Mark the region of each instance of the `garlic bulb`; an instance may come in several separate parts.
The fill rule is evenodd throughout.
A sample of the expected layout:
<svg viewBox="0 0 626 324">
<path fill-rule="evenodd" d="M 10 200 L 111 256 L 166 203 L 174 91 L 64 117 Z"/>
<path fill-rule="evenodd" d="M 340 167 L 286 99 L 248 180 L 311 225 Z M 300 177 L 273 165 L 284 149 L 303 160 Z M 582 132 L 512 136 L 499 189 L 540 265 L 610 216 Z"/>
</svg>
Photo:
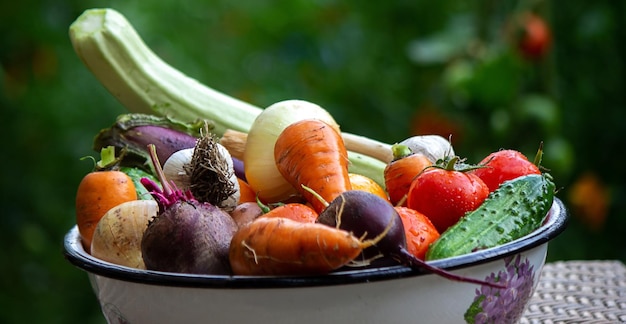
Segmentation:
<svg viewBox="0 0 626 324">
<path fill-rule="evenodd" d="M 171 155 L 163 166 L 163 171 L 167 179 L 173 182 L 180 190 L 190 190 L 198 201 L 207 202 L 227 211 L 231 211 L 237 205 L 240 195 L 240 188 L 234 168 L 232 157 L 226 148 L 217 142 L 210 134 L 199 139 L 194 148 L 180 150 Z"/>
<path fill-rule="evenodd" d="M 179 150 L 172 154 L 166 161 L 163 166 L 163 170 L 166 178 L 173 182 L 179 189 L 184 190 L 189 188 L 191 182 L 190 177 L 185 169 L 191 162 L 194 152 L 194 148 L 189 148 L 187 149 Z"/>
<path fill-rule="evenodd" d="M 419 153 L 425 155 L 432 163 L 436 163 L 439 160 L 441 160 L 455 156 L 453 148 L 450 141 L 439 135 L 423 135 L 419 136 L 414 136 L 406 139 L 398 144 L 406 145 L 413 153 Z"/>
<path fill-rule="evenodd" d="M 200 139 L 194 150 L 193 157 L 188 169 L 190 178 L 190 184 L 189 189 L 193 193 L 194 197 L 200 201 L 208 202 L 228 212 L 232 211 L 238 204 L 240 196 L 240 189 L 239 182 L 235 173 L 233 161 L 232 157 L 226 148 L 217 142 L 217 140 L 213 137 L 209 135 Z"/>
</svg>

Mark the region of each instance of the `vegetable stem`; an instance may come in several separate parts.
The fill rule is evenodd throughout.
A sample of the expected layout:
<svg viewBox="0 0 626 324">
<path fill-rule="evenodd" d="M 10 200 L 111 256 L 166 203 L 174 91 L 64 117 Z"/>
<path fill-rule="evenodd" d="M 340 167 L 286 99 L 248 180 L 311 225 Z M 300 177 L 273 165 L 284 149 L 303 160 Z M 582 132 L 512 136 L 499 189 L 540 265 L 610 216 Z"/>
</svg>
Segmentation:
<svg viewBox="0 0 626 324">
<path fill-rule="evenodd" d="M 157 178 L 161 181 L 163 193 L 167 198 L 173 195 L 174 191 L 172 187 L 168 182 L 162 168 L 157 155 L 156 148 L 155 144 L 148 144 L 148 149 L 150 157 L 153 162 L 154 167 Z"/>
</svg>

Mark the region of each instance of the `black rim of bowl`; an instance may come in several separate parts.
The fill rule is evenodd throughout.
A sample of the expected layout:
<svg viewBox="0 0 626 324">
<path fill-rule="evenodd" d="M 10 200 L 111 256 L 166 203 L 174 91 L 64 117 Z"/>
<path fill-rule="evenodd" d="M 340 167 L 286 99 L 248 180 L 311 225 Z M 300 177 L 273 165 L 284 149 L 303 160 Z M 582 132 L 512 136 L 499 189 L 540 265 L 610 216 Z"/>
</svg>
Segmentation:
<svg viewBox="0 0 626 324">
<path fill-rule="evenodd" d="M 393 266 L 358 270 L 340 271 L 329 274 L 317 276 L 292 276 L 270 277 L 214 275 L 205 275 L 183 274 L 136 269 L 112 264 L 93 257 L 84 251 L 79 238 L 77 228 L 75 225 L 66 235 L 64 239 L 64 257 L 75 266 L 89 273 L 123 281 L 164 286 L 215 288 L 281 288 L 337 285 L 396 279 L 431 274 L 425 271 L 414 270 L 404 266 Z M 568 217 L 567 211 L 561 199 L 555 198 L 554 203 L 542 227 L 526 236 L 498 247 L 479 251 L 469 254 L 445 259 L 430 261 L 431 265 L 448 270 L 470 267 L 520 253 L 546 243 L 561 233 L 566 228 Z"/>
</svg>

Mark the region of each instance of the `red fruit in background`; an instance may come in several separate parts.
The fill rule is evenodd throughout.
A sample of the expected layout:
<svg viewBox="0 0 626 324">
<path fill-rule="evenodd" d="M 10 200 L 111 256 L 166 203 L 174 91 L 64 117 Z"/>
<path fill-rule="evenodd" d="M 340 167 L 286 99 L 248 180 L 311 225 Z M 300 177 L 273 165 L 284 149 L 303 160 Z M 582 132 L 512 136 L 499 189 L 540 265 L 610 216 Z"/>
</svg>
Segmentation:
<svg viewBox="0 0 626 324">
<path fill-rule="evenodd" d="M 545 56 L 550 46 L 552 37 L 550 28 L 544 19 L 536 14 L 527 12 L 520 15 L 518 24 L 516 30 L 516 45 L 522 56 L 530 60 L 539 60 Z"/>
<path fill-rule="evenodd" d="M 489 188 L 481 179 L 471 172 L 464 172 L 455 170 L 452 166 L 457 158 L 451 160 L 445 168 L 435 168 L 427 169 L 416 178 L 411 185 L 407 198 L 407 207 L 414 209 L 428 217 L 441 234 L 449 227 L 453 225 L 462 217 L 467 213 L 476 209 L 487 197 L 489 193 Z"/>
<path fill-rule="evenodd" d="M 412 135 L 424 135 L 426 134 L 439 135 L 447 139 L 449 138 L 453 138 L 455 143 L 458 143 L 462 142 L 463 132 L 462 125 L 461 125 L 436 107 L 430 104 L 424 104 L 418 108 L 411 120 L 410 131 Z"/>
<path fill-rule="evenodd" d="M 521 153 L 515 150 L 501 150 L 490 154 L 478 164 L 484 166 L 470 172 L 479 177 L 489 188 L 490 193 L 496 189 L 505 181 L 529 174 L 541 174 L 540 168 L 530 161 Z"/>
</svg>

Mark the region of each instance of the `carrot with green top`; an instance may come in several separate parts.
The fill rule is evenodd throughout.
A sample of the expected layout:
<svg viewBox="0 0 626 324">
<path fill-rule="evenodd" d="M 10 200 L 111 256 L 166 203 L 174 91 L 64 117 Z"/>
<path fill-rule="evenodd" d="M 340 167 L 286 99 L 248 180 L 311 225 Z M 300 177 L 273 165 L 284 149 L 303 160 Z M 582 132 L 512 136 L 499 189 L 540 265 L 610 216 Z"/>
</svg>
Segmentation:
<svg viewBox="0 0 626 324">
<path fill-rule="evenodd" d="M 132 179 L 125 173 L 117 169 L 119 160 L 120 159 L 115 157 L 115 149 L 112 145 L 101 150 L 101 160 L 96 163 L 93 171 L 84 176 L 78 186 L 75 199 L 76 215 L 76 221 L 83 246 L 85 250 L 89 252 L 93 235 L 97 224 L 106 212 L 122 203 L 138 199 L 135 186 Z"/>
</svg>

